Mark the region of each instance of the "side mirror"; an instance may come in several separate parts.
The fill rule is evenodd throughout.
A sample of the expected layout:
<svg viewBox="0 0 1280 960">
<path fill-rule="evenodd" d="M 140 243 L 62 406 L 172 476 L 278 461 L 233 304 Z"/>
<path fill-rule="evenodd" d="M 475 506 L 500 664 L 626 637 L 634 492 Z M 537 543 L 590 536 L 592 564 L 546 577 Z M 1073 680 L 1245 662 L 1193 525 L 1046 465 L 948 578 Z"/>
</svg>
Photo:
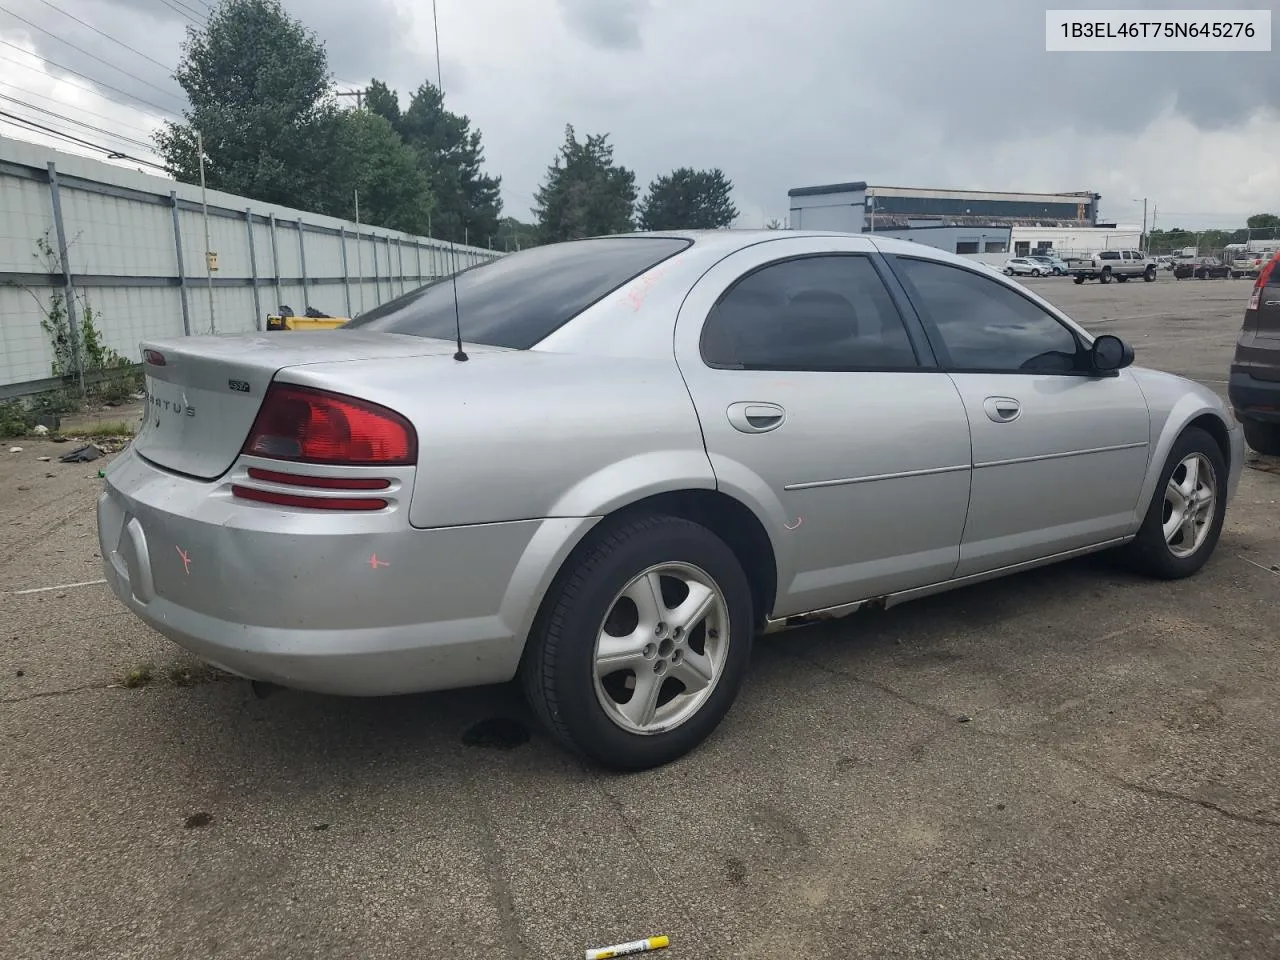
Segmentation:
<svg viewBox="0 0 1280 960">
<path fill-rule="evenodd" d="M 1111 335 L 1102 335 L 1095 339 L 1090 350 L 1091 365 L 1094 371 L 1101 373 L 1110 373 L 1115 372 L 1132 364 L 1134 360 L 1134 351 L 1130 345 L 1118 337 Z"/>
</svg>

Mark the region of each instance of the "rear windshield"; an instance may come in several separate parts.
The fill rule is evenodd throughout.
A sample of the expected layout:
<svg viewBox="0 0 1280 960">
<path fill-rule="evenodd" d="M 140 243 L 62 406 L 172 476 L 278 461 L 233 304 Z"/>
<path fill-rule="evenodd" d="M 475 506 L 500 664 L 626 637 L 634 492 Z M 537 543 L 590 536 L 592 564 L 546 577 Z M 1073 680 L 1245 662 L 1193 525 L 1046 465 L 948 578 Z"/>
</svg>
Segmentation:
<svg viewBox="0 0 1280 960">
<path fill-rule="evenodd" d="M 531 348 L 592 304 L 662 261 L 687 248 L 693 242 L 683 238 L 619 236 L 572 241 L 531 248 L 461 271 L 456 277 L 457 303 L 463 341 L 517 349 Z M 454 283 L 446 276 L 351 319 L 344 327 L 443 339 L 455 338 Z"/>
</svg>

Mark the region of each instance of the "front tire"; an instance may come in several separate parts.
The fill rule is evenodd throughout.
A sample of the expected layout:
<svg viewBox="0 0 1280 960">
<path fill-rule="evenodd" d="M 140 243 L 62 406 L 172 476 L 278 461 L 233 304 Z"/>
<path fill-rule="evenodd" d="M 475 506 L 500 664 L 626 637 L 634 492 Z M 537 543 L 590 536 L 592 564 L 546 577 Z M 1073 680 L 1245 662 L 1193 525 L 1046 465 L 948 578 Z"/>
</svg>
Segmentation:
<svg viewBox="0 0 1280 960">
<path fill-rule="evenodd" d="M 1146 575 L 1161 579 L 1180 579 L 1196 573 L 1207 561 L 1216 547 L 1224 521 L 1228 472 L 1223 453 L 1212 436 L 1200 428 L 1193 427 L 1186 430 L 1175 442 L 1167 458 L 1146 515 L 1135 540 L 1126 547 L 1127 558 L 1133 567 Z"/>
<path fill-rule="evenodd" d="M 1004 273 L 1008 276 L 1014 276 L 1015 271 L 1011 268 L 1007 267 L 1004 269 Z"/>
<path fill-rule="evenodd" d="M 1073 282 L 1078 285 L 1084 283 L 1084 276 L 1076 276 Z"/>
<path fill-rule="evenodd" d="M 1245 439 L 1248 446 L 1260 454 L 1272 456 L 1280 456 L 1280 424 L 1249 420 L 1241 421 Z"/>
<path fill-rule="evenodd" d="M 1156 280 L 1156 270 L 1154 266 L 1148 266 L 1144 273 L 1143 278 L 1145 282 L 1152 282 Z"/>
<path fill-rule="evenodd" d="M 613 524 L 596 533 L 554 585 L 530 641 L 521 672 L 527 698 L 543 725 L 567 748 L 605 766 L 621 770 L 641 770 L 666 764 L 691 751 L 713 732 L 730 709 L 746 673 L 754 631 L 752 593 L 746 576 L 734 552 L 707 528 L 681 518 L 659 515 Z"/>
</svg>

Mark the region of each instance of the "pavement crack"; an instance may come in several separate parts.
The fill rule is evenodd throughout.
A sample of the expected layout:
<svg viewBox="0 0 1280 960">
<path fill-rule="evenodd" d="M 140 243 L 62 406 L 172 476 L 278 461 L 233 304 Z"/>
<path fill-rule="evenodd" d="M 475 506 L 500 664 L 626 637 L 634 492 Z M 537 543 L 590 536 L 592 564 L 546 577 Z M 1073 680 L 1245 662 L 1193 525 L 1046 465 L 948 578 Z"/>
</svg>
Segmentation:
<svg viewBox="0 0 1280 960">
<path fill-rule="evenodd" d="M 479 846 L 486 874 L 494 897 L 499 926 L 511 956 L 530 959 L 533 955 L 521 931 L 521 925 L 509 874 L 506 869 L 502 852 L 497 842 L 495 827 L 484 806 L 483 800 L 470 777 L 464 779 L 467 791 L 471 794 L 471 807 L 479 824 Z"/>
<path fill-rule="evenodd" d="M 67 688 L 55 690 L 39 691 L 17 697 L 0 699 L 0 704 L 7 704 L 20 703 L 45 698 L 66 696 L 97 689 L 104 689 L 112 684 L 107 681 L 96 681 Z"/>
<path fill-rule="evenodd" d="M 1113 786 L 1141 794 L 1152 798 L 1192 805 L 1233 821 L 1261 827 L 1280 827 L 1280 820 L 1266 817 L 1235 812 L 1213 802 L 1173 791 L 1141 784 L 1101 769 L 1078 757 L 1061 751 L 1052 744 L 1039 739 L 1022 737 L 1001 731 L 983 729 L 967 723 L 965 733 L 1044 750 L 1060 761 L 1071 765 Z M 940 707 L 917 700 L 888 685 L 849 671 L 813 660 L 800 654 L 789 654 L 793 658 L 824 673 L 871 687 L 928 715 L 954 723 L 957 716 Z"/>
</svg>

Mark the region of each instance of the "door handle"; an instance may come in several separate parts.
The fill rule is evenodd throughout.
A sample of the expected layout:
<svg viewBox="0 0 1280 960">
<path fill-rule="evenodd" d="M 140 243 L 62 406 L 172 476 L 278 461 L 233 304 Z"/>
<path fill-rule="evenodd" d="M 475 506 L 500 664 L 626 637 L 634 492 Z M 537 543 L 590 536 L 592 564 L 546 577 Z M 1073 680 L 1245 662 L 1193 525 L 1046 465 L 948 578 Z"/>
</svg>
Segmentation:
<svg viewBox="0 0 1280 960">
<path fill-rule="evenodd" d="M 989 397 L 984 402 L 984 409 L 990 420 L 999 423 L 1005 423 L 1012 422 L 1020 416 L 1021 409 L 1020 402 L 1014 398 L 1002 397 Z"/>
<path fill-rule="evenodd" d="M 778 428 L 785 420 L 785 409 L 776 404 L 765 402 L 751 402 L 746 401 L 732 403 L 727 410 L 728 420 L 735 429 L 745 433 L 763 433 Z"/>
</svg>

